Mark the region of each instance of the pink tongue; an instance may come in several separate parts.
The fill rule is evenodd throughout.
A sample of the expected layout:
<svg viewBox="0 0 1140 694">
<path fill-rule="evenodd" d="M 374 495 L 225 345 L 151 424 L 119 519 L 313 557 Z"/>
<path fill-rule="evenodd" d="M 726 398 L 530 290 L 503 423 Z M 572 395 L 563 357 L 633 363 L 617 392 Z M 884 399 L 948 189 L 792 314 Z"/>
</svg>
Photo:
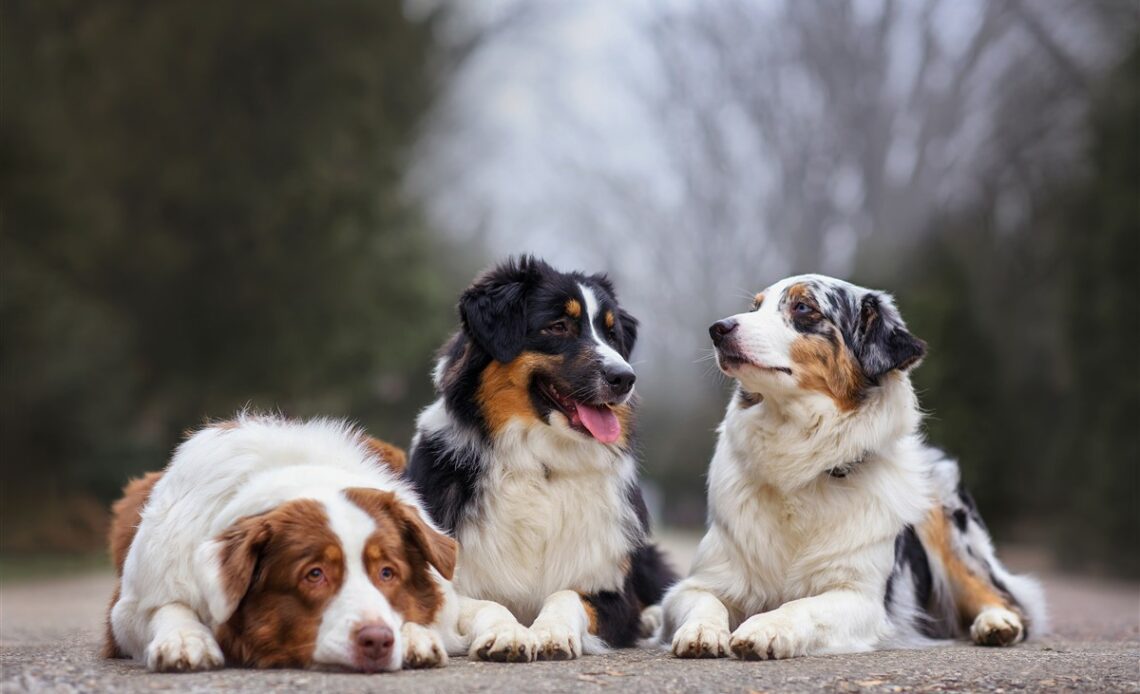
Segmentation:
<svg viewBox="0 0 1140 694">
<path fill-rule="evenodd" d="M 608 407 L 595 407 L 579 403 L 575 403 L 579 419 L 589 432 L 600 442 L 610 444 L 617 441 L 621 433 L 621 426 L 615 414 Z"/>
</svg>

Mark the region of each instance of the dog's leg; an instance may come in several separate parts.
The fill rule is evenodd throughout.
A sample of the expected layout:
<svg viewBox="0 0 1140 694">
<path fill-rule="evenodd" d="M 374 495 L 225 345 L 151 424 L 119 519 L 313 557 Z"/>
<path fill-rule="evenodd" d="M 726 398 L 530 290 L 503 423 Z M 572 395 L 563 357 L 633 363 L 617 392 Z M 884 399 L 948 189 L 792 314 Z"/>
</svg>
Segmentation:
<svg viewBox="0 0 1140 694">
<path fill-rule="evenodd" d="M 535 659 L 538 644 L 532 632 L 520 624 L 509 610 L 495 602 L 459 597 L 458 630 L 460 634 L 470 638 L 469 657 L 473 659 L 507 662 L 529 662 Z"/>
<path fill-rule="evenodd" d="M 224 663 L 223 654 L 210 629 L 203 624 L 192 610 L 180 603 L 170 603 L 157 609 L 151 618 L 150 625 L 151 638 L 145 652 L 146 667 L 152 671 L 193 671 L 220 668 Z"/>
<path fill-rule="evenodd" d="M 718 597 L 698 584 L 693 578 L 681 582 L 668 592 L 663 601 L 665 616 L 665 629 L 662 634 L 663 639 L 668 638 L 671 629 L 676 629 L 672 636 L 672 651 L 675 656 L 683 658 L 715 658 L 728 656 L 730 640 L 728 610 Z"/>
<path fill-rule="evenodd" d="M 599 614 L 597 608 L 581 594 L 571 590 L 555 592 L 546 599 L 540 612 L 531 627 L 539 643 L 538 658 L 548 660 L 562 660 L 575 659 L 584 653 L 601 653 L 607 650 L 605 642 L 597 636 L 599 627 Z M 631 613 L 627 615 L 631 637 L 637 626 L 637 617 Z"/>
<path fill-rule="evenodd" d="M 732 634 L 730 645 L 733 654 L 742 659 L 751 660 L 781 659 L 806 655 L 833 653 L 847 653 L 871 650 L 877 642 L 885 613 L 881 601 L 862 593 L 848 590 L 837 590 L 789 602 L 774 610 L 755 615 L 744 621 Z"/>
<path fill-rule="evenodd" d="M 447 665 L 447 654 L 440 636 L 431 628 L 412 622 L 405 622 L 401 628 L 404 646 L 403 669 L 419 669 L 441 667 Z"/>
<path fill-rule="evenodd" d="M 952 508 L 939 506 L 933 509 L 919 530 L 924 546 L 936 559 L 943 573 L 961 624 L 968 628 L 972 640 L 979 645 L 1009 646 L 1025 639 L 1026 625 L 1021 606 L 997 575 L 1000 568 L 984 528 L 976 519 L 976 511 L 971 508 Z M 1019 586 L 1027 581 L 1020 579 Z"/>
</svg>

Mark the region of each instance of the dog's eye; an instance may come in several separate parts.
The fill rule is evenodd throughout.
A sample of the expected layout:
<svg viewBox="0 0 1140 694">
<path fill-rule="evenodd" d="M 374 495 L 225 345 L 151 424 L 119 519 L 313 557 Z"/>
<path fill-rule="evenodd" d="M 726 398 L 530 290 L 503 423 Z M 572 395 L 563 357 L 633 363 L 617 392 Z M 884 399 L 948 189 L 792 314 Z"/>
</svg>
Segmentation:
<svg viewBox="0 0 1140 694">
<path fill-rule="evenodd" d="M 379 574 L 380 580 L 386 582 L 392 580 L 395 576 L 395 572 L 391 567 L 385 566 L 380 570 Z"/>
<path fill-rule="evenodd" d="M 806 316 L 811 314 L 815 311 L 811 306 L 803 302 L 797 302 L 792 309 L 793 313 L 798 316 Z"/>
<path fill-rule="evenodd" d="M 559 336 L 567 334 L 569 331 L 569 325 L 565 319 L 559 319 L 549 324 L 544 330 L 545 333 L 552 335 Z"/>
<path fill-rule="evenodd" d="M 323 569 L 318 567 L 314 567 L 308 572 L 305 577 L 307 581 L 314 583 L 321 581 L 324 577 Z"/>
</svg>

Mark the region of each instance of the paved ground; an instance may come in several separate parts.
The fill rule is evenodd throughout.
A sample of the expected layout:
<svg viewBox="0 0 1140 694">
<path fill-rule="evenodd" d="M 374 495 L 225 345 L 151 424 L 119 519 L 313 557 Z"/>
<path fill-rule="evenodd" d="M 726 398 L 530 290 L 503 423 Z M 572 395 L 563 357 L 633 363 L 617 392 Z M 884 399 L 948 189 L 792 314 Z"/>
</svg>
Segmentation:
<svg viewBox="0 0 1140 694">
<path fill-rule="evenodd" d="M 679 661 L 660 651 L 635 649 L 568 662 L 517 665 L 478 663 L 455 659 L 445 669 L 380 675 L 325 674 L 303 671 L 226 671 L 188 675 L 152 675 L 130 661 L 105 661 L 97 657 L 102 618 L 112 584 L 107 574 L 95 573 L 67 579 L 0 585 L 0 692 L 35 691 L 252 691 L 280 690 L 417 692 L 492 691 L 497 693 L 578 691 L 729 692 L 796 691 L 1012 691 L 1017 690 L 1140 691 L 1140 586 L 1051 576 L 1045 578 L 1056 621 L 1053 637 L 1010 649 L 986 649 L 962 645 L 921 651 L 894 651 L 860 655 L 805 658 L 779 662 Z M 675 555 L 684 557 L 690 549 L 684 539 L 673 539 L 669 544 Z M 1034 563 L 1024 558 L 1021 567 Z"/>
</svg>

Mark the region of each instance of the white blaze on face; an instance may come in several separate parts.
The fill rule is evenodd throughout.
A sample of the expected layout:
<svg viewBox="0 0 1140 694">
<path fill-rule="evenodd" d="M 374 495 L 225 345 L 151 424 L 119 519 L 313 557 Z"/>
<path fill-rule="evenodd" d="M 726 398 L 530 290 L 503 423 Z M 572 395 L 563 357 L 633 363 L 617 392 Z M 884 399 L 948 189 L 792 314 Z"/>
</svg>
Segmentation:
<svg viewBox="0 0 1140 694">
<path fill-rule="evenodd" d="M 586 311 L 587 327 L 591 338 L 595 344 L 595 351 L 602 360 L 603 366 L 616 366 L 631 369 L 629 363 L 608 343 L 598 334 L 595 324 L 600 312 L 600 303 L 593 289 L 584 285 L 578 284 L 586 303 Z"/>
<path fill-rule="evenodd" d="M 345 571 L 339 591 L 326 606 L 318 632 L 316 646 L 313 656 L 314 663 L 356 667 L 356 634 L 361 626 L 369 624 L 384 624 L 392 630 L 394 639 L 389 664 L 382 669 L 393 671 L 401 669 L 403 650 L 400 631 L 403 621 L 367 574 L 363 559 L 365 544 L 376 528 L 374 520 L 363 510 L 340 495 L 325 504 L 330 527 L 340 540 L 344 556 Z"/>
<path fill-rule="evenodd" d="M 756 364 L 768 367 L 791 367 L 791 347 L 799 335 L 786 318 L 785 309 L 781 307 L 784 291 L 793 283 L 796 277 L 773 285 L 763 291 L 764 299 L 760 307 L 753 311 L 734 315 L 728 319 L 738 321 L 736 345 L 741 354 Z"/>
</svg>

